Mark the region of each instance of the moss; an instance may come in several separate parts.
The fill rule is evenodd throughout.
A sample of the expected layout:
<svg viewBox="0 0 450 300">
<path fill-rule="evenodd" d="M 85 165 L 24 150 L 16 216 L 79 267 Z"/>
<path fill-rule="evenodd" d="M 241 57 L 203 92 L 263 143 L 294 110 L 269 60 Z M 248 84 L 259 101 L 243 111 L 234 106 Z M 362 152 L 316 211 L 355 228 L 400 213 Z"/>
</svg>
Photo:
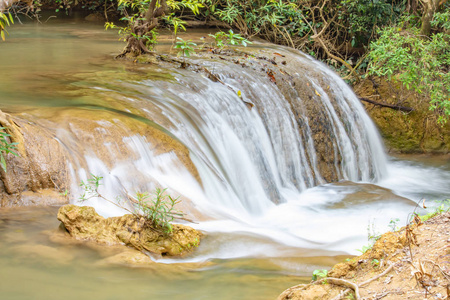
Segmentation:
<svg viewBox="0 0 450 300">
<path fill-rule="evenodd" d="M 360 97 L 369 98 L 381 103 L 392 104 L 396 104 L 401 103 L 402 106 L 412 107 L 415 111 L 407 113 L 389 108 L 364 103 L 369 114 L 379 129 L 384 140 L 386 146 L 390 152 L 407 153 L 448 153 L 450 150 L 450 122 L 443 126 L 437 123 L 437 115 L 429 110 L 429 104 L 425 98 L 421 98 L 413 94 L 408 94 L 398 86 L 394 86 L 378 78 L 371 80 L 367 80 L 355 86 L 355 90 Z"/>
</svg>

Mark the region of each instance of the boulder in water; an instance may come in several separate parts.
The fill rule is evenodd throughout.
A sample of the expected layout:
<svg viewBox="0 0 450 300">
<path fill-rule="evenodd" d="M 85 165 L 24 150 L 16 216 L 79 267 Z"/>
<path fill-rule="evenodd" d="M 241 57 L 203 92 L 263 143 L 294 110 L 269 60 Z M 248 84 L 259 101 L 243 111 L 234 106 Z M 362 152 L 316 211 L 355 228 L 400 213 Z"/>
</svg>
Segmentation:
<svg viewBox="0 0 450 300">
<path fill-rule="evenodd" d="M 177 224 L 173 224 L 173 231 L 169 235 L 165 235 L 153 228 L 141 225 L 142 223 L 136 216 L 129 214 L 119 217 L 104 218 L 96 213 L 95 208 L 86 206 L 66 205 L 60 208 L 58 212 L 58 218 L 64 225 L 71 236 L 79 240 L 92 241 L 102 244 L 109 245 L 124 245 L 129 246 L 141 251 L 147 251 L 157 255 L 178 256 L 186 254 L 190 252 L 199 245 L 201 234 L 200 232 L 188 226 Z"/>
</svg>

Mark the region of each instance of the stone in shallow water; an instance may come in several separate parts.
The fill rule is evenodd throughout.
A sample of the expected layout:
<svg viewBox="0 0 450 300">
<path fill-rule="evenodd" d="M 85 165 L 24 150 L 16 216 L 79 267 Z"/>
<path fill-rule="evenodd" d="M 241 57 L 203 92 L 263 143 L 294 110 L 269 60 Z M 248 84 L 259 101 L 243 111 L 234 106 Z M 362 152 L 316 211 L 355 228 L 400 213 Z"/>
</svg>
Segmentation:
<svg viewBox="0 0 450 300">
<path fill-rule="evenodd" d="M 141 251 L 146 251 L 160 255 L 177 256 L 184 255 L 192 251 L 200 243 L 201 233 L 193 228 L 187 226 L 176 224 L 173 225 L 173 231 L 170 235 L 166 236 L 150 228 L 140 226 L 139 220 L 133 215 L 126 215 L 119 217 L 104 218 L 97 214 L 93 207 L 70 205 L 65 205 L 60 208 L 58 212 L 58 218 L 63 224 L 72 237 L 80 240 L 93 241 L 101 244 L 110 245 L 126 245 Z"/>
</svg>

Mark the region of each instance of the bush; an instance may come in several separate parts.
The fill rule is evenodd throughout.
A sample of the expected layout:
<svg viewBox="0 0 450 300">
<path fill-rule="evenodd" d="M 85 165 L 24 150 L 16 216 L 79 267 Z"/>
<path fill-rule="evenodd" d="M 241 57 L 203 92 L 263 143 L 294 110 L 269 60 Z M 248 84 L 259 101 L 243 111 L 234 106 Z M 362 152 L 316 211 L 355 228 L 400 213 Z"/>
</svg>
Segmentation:
<svg viewBox="0 0 450 300">
<path fill-rule="evenodd" d="M 430 104 L 430 109 L 435 110 L 439 115 L 439 121 L 444 124 L 450 115 L 450 50 L 449 46 L 450 36 L 449 31 L 436 32 L 429 37 L 419 35 L 420 28 L 414 27 L 404 28 L 399 26 L 387 27 L 380 31 L 380 38 L 376 41 L 371 43 L 369 55 L 370 62 L 367 74 L 385 77 L 388 81 L 399 82 L 408 90 L 414 90 L 417 94 L 426 96 L 429 100 Z M 439 26 L 439 21 L 435 21 L 434 24 Z M 442 14 L 435 17 L 442 19 Z M 411 23 L 405 21 L 403 24 Z M 447 21 L 446 26 L 449 26 Z"/>
</svg>

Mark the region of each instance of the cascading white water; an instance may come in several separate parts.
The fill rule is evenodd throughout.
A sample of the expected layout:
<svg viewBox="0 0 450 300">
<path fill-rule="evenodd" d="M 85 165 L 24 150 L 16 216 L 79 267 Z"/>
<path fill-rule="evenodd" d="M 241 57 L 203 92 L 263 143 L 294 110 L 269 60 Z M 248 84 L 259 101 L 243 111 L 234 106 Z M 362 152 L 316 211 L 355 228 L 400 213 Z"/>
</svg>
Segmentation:
<svg viewBox="0 0 450 300">
<path fill-rule="evenodd" d="M 87 158 L 87 170 L 79 167 L 79 178 L 85 179 L 87 172 L 103 176 L 109 195 L 120 194 L 122 185 L 130 191 L 154 188 L 154 182 L 190 200 L 195 210 L 214 220 L 196 226 L 209 232 L 246 232 L 266 237 L 291 246 L 307 248 L 317 248 L 318 243 L 334 244 L 343 239 L 349 239 L 355 230 L 321 238 L 317 231 L 311 229 L 308 234 L 301 229 L 318 216 L 305 201 L 309 201 L 307 189 L 327 182 L 321 170 L 328 169 L 339 180 L 373 182 L 382 178 L 386 171 L 386 159 L 378 133 L 350 88 L 334 73 L 321 64 L 302 54 L 277 48 L 289 61 L 289 76 L 304 83 L 302 87 L 291 85 L 288 93 L 282 91 L 279 84 L 271 83 L 265 74 L 251 68 L 240 68 L 231 63 L 197 59 L 196 63 L 201 64 L 211 70 L 220 70 L 221 82 L 216 82 L 189 70 L 172 71 L 173 80 L 144 80 L 109 84 L 106 91 L 121 101 L 126 101 L 130 108 L 138 109 L 150 120 L 162 120 L 161 125 L 189 149 L 191 158 L 199 174 L 201 185 L 174 156 L 159 157 L 151 151 L 151 145 L 141 136 L 124 137 L 124 141 L 139 157 L 132 162 L 118 163 L 112 168 L 106 168 L 99 159 L 91 156 Z M 92 204 L 104 215 L 121 214 L 117 209 L 93 200 Z M 321 129 L 326 129 L 331 150 L 314 140 Z M 240 91 L 243 98 L 253 102 L 256 106 L 250 110 L 235 91 Z M 325 154 L 317 151 L 318 146 L 332 157 L 327 165 L 323 162 Z M 338 191 L 329 201 L 341 201 L 345 194 Z M 302 89 L 309 89 L 313 96 L 302 96 Z M 312 106 L 318 111 L 319 119 L 310 111 Z M 333 249 L 348 250 L 347 246 L 339 245 Z M 333 220 L 346 216 L 335 213 Z M 350 228 L 347 222 L 342 229 L 342 233 Z"/>
</svg>

